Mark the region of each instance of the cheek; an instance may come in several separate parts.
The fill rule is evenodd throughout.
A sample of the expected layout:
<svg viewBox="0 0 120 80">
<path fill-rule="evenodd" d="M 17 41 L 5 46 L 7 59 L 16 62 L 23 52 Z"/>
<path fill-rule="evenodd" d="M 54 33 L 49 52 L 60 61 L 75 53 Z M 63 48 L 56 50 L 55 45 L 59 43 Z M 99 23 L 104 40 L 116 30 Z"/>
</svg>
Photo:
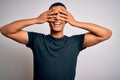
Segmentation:
<svg viewBox="0 0 120 80">
<path fill-rule="evenodd" d="M 67 22 L 65 21 L 63 21 L 64 26 Z"/>
</svg>

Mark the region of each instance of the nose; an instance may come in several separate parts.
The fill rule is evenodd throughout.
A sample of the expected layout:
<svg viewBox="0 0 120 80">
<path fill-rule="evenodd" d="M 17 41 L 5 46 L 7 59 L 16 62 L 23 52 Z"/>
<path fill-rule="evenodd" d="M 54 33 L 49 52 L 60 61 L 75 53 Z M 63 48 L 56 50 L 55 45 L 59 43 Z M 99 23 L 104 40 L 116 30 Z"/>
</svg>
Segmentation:
<svg viewBox="0 0 120 80">
<path fill-rule="evenodd" d="M 56 14 L 56 18 L 54 19 L 59 20 L 60 16 L 58 15 L 60 14 L 59 12 Z"/>
</svg>

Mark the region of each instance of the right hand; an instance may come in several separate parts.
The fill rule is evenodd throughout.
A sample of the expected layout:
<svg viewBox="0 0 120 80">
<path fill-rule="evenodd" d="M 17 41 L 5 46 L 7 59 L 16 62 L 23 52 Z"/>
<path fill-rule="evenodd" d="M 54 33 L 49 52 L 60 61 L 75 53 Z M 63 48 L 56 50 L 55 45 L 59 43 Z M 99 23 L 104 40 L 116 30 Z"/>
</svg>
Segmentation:
<svg viewBox="0 0 120 80">
<path fill-rule="evenodd" d="M 35 23 L 40 24 L 47 22 L 52 21 L 55 16 L 52 15 L 53 11 L 54 10 L 48 10 L 46 11 L 41 14 L 36 18 L 37 22 Z"/>
<path fill-rule="evenodd" d="M 48 11 L 46 11 L 41 14 L 36 18 L 37 22 L 35 23 L 40 24 L 45 23 L 47 21 L 47 17 Z"/>
</svg>

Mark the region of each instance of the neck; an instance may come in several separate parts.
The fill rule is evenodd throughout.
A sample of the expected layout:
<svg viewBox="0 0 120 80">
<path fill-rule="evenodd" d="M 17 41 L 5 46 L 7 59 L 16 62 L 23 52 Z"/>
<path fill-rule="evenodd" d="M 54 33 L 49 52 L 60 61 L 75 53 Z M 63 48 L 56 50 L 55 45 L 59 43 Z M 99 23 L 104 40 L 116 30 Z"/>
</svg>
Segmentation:
<svg viewBox="0 0 120 80">
<path fill-rule="evenodd" d="M 51 31 L 50 36 L 54 37 L 55 38 L 62 38 L 64 36 L 63 31 L 61 32 L 57 32 Z"/>
</svg>

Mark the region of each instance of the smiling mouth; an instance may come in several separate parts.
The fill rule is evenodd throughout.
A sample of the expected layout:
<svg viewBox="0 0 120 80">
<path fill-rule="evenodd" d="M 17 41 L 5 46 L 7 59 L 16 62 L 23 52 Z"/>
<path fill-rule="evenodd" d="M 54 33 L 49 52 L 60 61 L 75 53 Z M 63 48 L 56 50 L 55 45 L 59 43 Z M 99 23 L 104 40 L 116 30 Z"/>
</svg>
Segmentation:
<svg viewBox="0 0 120 80">
<path fill-rule="evenodd" d="M 59 22 L 54 22 L 53 25 L 57 27 L 61 25 L 61 23 Z"/>
</svg>

